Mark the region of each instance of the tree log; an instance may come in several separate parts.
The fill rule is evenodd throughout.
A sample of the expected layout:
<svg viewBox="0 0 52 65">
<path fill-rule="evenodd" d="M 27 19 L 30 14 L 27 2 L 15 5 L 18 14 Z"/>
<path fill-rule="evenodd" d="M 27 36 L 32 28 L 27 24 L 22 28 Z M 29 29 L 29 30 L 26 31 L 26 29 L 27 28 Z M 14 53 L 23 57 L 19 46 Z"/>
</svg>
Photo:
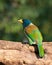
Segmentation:
<svg viewBox="0 0 52 65">
<path fill-rule="evenodd" d="M 31 46 L 28 44 L 23 44 L 20 42 L 16 42 L 8 41 L 0 40 L 0 65 L 52 65 L 52 42 L 43 42 L 43 46 L 45 51 L 45 56 L 43 58 L 39 58 L 36 52 L 38 52 L 36 50 L 36 46 Z"/>
</svg>

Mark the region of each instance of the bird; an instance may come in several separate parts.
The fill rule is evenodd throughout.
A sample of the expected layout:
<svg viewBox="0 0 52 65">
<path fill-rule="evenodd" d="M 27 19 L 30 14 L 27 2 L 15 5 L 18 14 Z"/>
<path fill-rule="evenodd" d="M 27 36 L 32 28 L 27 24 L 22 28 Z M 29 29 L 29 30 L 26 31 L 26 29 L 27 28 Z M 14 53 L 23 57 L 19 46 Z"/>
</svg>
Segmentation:
<svg viewBox="0 0 52 65">
<path fill-rule="evenodd" d="M 43 38 L 41 33 L 37 26 L 32 23 L 29 19 L 19 19 L 18 22 L 20 22 L 22 25 L 26 36 L 28 40 L 30 45 L 34 45 L 33 44 L 35 45 L 36 44 L 38 48 L 39 56 L 40 58 L 44 57 L 44 52 L 43 43 L 42 45 Z"/>
</svg>

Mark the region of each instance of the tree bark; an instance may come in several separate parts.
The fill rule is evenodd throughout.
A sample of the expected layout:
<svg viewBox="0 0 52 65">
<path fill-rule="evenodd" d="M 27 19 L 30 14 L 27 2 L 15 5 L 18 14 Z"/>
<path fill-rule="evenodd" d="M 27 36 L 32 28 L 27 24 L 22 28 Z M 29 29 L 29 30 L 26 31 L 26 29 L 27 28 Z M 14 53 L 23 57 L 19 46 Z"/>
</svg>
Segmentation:
<svg viewBox="0 0 52 65">
<path fill-rule="evenodd" d="M 35 46 L 31 46 L 28 44 L 23 44 L 20 42 L 16 42 L 8 41 L 0 40 L 0 65 L 52 65 L 52 42 L 43 42 L 43 46 L 45 51 L 45 56 L 43 58 L 39 58 L 36 52 L 37 52 L 36 49 L 36 44 Z"/>
</svg>

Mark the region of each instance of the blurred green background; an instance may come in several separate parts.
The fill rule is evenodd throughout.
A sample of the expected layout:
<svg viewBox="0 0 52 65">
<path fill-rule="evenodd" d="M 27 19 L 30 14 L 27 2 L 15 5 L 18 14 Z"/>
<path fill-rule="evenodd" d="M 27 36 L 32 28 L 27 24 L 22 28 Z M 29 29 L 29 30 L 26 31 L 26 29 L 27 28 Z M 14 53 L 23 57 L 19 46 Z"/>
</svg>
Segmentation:
<svg viewBox="0 0 52 65">
<path fill-rule="evenodd" d="M 21 24 L 16 21 L 21 18 L 26 18 L 31 20 L 34 24 L 38 26 L 43 36 L 44 40 L 42 41 L 52 41 L 52 0 L 0 0 L 0 39 L 3 40 L 19 41 L 23 41 L 22 40 L 24 36 L 23 28 Z"/>
</svg>

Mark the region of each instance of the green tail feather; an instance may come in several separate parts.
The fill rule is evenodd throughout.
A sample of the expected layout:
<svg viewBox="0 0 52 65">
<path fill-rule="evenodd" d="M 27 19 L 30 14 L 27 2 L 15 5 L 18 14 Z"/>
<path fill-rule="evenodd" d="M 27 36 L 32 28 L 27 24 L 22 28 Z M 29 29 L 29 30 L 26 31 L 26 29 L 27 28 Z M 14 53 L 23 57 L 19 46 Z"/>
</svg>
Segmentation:
<svg viewBox="0 0 52 65">
<path fill-rule="evenodd" d="M 42 57 L 44 57 L 44 51 L 43 47 L 41 43 L 36 44 L 38 45 L 39 56 Z"/>
</svg>

